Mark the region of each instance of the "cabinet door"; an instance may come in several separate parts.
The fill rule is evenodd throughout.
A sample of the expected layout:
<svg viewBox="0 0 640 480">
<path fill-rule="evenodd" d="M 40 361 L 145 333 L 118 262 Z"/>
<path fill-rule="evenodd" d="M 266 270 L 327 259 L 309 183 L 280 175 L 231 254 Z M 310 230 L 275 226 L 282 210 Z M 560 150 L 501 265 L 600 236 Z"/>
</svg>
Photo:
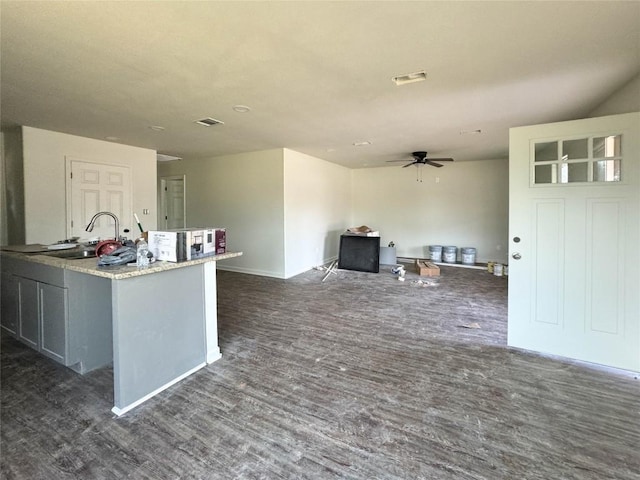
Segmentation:
<svg viewBox="0 0 640 480">
<path fill-rule="evenodd" d="M 18 338 L 25 343 L 35 349 L 39 349 L 39 326 L 38 283 L 34 280 L 19 277 L 15 277 L 18 284 Z"/>
<path fill-rule="evenodd" d="M 60 362 L 65 364 L 67 344 L 67 289 L 42 283 L 38 283 L 39 294 L 41 342 L 40 349 L 43 354 Z"/>
<path fill-rule="evenodd" d="M 1 312 L 0 323 L 4 330 L 13 336 L 17 336 L 18 326 L 18 317 L 19 305 L 18 301 L 19 297 L 18 287 L 18 283 L 14 275 L 8 273 L 2 272 L 0 282 L 0 298 Z"/>
</svg>

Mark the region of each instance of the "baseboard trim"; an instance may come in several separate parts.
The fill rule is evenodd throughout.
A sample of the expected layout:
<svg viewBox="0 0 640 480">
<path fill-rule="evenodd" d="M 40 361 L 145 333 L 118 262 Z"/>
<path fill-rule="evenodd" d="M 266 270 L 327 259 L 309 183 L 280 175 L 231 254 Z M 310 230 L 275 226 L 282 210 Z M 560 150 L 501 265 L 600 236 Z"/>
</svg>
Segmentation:
<svg viewBox="0 0 640 480">
<path fill-rule="evenodd" d="M 432 262 L 439 266 L 446 266 L 463 268 L 483 270 L 487 270 L 487 263 L 476 263 L 473 265 L 463 264 L 458 262 L 456 263 L 436 262 Z M 419 258 L 403 257 L 397 257 L 398 263 L 409 263 L 413 264 Z"/>
<path fill-rule="evenodd" d="M 119 417 L 148 400 L 154 396 L 172 386 L 205 366 L 207 366 L 205 362 L 200 364 L 155 390 L 136 401 L 128 405 L 121 408 L 114 406 L 111 411 Z"/>
</svg>

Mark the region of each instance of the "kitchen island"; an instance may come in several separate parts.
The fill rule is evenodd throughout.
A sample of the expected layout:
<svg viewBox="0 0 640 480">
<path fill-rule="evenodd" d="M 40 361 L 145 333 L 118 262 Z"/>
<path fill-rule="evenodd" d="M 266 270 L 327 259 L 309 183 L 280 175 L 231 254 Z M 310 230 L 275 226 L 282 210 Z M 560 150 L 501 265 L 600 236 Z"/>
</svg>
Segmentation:
<svg viewBox="0 0 640 480">
<path fill-rule="evenodd" d="M 176 263 L 156 261 L 144 270 L 133 266 L 98 267 L 96 258 L 70 260 L 53 256 L 2 251 L 2 329 L 45 355 L 82 374 L 113 363 L 114 399 L 113 413 L 121 415 L 220 357 L 217 332 L 216 266 L 218 261 L 240 256 L 241 252 L 223 254 Z"/>
</svg>

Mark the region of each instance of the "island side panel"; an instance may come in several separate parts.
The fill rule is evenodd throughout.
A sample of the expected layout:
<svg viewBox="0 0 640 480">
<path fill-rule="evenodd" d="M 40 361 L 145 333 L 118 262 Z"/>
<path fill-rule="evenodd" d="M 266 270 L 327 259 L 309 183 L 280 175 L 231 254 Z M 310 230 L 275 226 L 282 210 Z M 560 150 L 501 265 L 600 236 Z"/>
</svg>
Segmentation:
<svg viewBox="0 0 640 480">
<path fill-rule="evenodd" d="M 204 287 L 206 326 L 207 362 L 209 364 L 214 362 L 221 358 L 221 354 L 218 339 L 217 316 L 217 289 L 216 270 L 217 266 L 216 262 L 211 262 L 203 265 L 204 277 Z"/>
<path fill-rule="evenodd" d="M 110 364 L 113 357 L 111 283 L 109 279 L 66 270 L 65 275 L 65 284 L 68 290 L 69 308 L 69 367 L 79 373 L 84 374 L 90 371 Z"/>
<path fill-rule="evenodd" d="M 188 267 L 112 281 L 114 397 L 114 414 L 122 414 L 206 364 L 205 306 L 202 264 Z"/>
</svg>

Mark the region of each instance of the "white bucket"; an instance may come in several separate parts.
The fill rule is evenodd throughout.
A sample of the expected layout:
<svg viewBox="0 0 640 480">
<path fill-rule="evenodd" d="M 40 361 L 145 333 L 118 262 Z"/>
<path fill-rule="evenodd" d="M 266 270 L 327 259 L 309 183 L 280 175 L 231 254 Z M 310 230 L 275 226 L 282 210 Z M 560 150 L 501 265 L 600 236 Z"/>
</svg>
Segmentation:
<svg viewBox="0 0 640 480">
<path fill-rule="evenodd" d="M 429 252 L 430 260 L 434 261 L 435 262 L 441 262 L 442 260 L 442 251 L 443 247 L 438 245 L 432 245 L 430 246 L 429 247 Z"/>
<path fill-rule="evenodd" d="M 453 246 L 447 246 L 443 247 L 443 262 L 448 263 L 456 263 L 457 257 L 457 247 Z"/>
<path fill-rule="evenodd" d="M 495 276 L 503 276 L 503 265 L 500 263 L 495 263 L 494 267 L 493 272 Z"/>
<path fill-rule="evenodd" d="M 476 248 L 470 247 L 465 247 L 461 248 L 461 260 L 462 264 L 469 265 L 473 265 L 475 264 L 476 256 Z"/>
</svg>

